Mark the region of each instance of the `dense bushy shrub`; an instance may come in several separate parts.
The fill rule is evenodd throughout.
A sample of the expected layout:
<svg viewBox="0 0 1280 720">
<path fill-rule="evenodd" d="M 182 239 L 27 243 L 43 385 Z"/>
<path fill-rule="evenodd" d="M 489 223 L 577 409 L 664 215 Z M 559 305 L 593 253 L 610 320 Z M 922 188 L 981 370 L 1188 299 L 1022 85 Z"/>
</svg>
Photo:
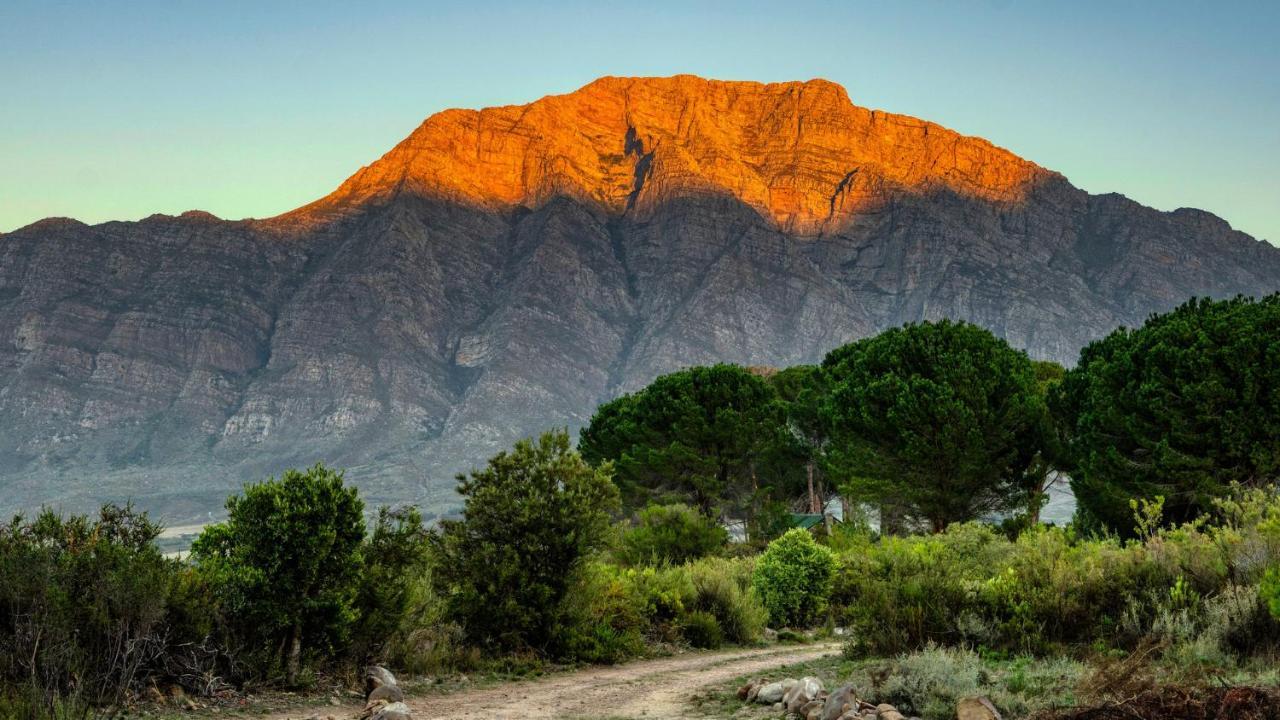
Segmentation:
<svg viewBox="0 0 1280 720">
<path fill-rule="evenodd" d="M 954 720 L 958 701 L 965 697 L 986 696 L 1008 717 L 1027 717 L 1030 711 L 1050 706 L 1064 696 L 1070 697 L 1071 691 L 1084 674 L 1084 665 L 1065 659 L 1049 664 L 1038 664 L 1028 669 L 1024 663 L 1016 663 L 1002 672 L 994 674 L 973 650 L 930 646 L 917 652 L 898 656 L 862 694 L 879 702 L 888 702 L 904 712 L 919 716 L 925 720 Z"/>
<path fill-rule="evenodd" d="M 870 539 L 843 552 L 832 598 L 841 619 L 852 627 L 851 652 L 891 653 L 920 648 L 931 642 L 967 645 L 1014 652 L 1045 652 L 1066 644 L 1131 648 L 1156 639 L 1184 657 L 1206 662 L 1274 650 L 1277 625 L 1259 598 L 1258 582 L 1264 583 L 1265 569 L 1280 560 L 1280 538 L 1271 537 L 1270 519 L 1280 516 L 1280 501 L 1272 490 L 1252 490 L 1218 504 L 1215 525 L 1202 522 L 1161 529 L 1153 525 L 1142 539 L 1082 538 L 1059 528 L 1031 529 L 1013 541 L 978 524 L 956 525 L 936 536 Z"/>
<path fill-rule="evenodd" d="M 96 519 L 85 516 L 62 517 L 48 510 L 29 520 L 19 517 L 0 526 L 0 681 L 8 690 L 0 690 L 0 707 L 7 717 L 71 716 L 84 713 L 87 704 L 118 703 L 144 669 L 152 668 L 165 651 L 167 605 L 179 574 L 177 562 L 165 559 L 153 542 L 160 529 L 144 515 L 127 507 L 105 506 Z"/>
<path fill-rule="evenodd" d="M 365 536 L 363 505 L 355 488 L 345 486 L 342 475 L 319 464 L 305 472 L 289 469 L 279 478 L 245 487 L 244 494 L 227 499 L 228 521 L 207 527 L 193 545 L 191 556 L 216 597 L 229 644 L 240 647 L 257 671 L 268 673 L 282 666 L 286 683 L 297 683 L 306 651 L 314 651 L 330 657 L 346 643 L 356 614 L 354 603 L 362 565 L 361 546 Z"/>
<path fill-rule="evenodd" d="M 825 608 L 835 566 L 835 560 L 831 551 L 817 543 L 806 530 L 793 529 L 772 542 L 758 560 L 753 574 L 753 584 L 767 610 L 771 624 L 778 627 L 804 627 L 814 622 Z"/>
<path fill-rule="evenodd" d="M 459 625 L 471 643 L 488 649 L 544 652 L 551 650 L 562 619 L 562 602 L 576 574 L 589 554 L 603 546 L 609 526 L 609 514 L 618 507 L 618 493 L 610 479 L 611 467 L 606 463 L 593 469 L 571 448 L 566 431 L 544 433 L 537 441 L 523 440 L 490 460 L 487 467 L 462 478 L 458 489 L 465 502 L 462 521 L 446 520 L 432 539 L 434 558 L 431 581 L 446 605 L 448 618 Z"/>
<path fill-rule="evenodd" d="M 646 606 L 635 587 L 635 573 L 602 563 L 589 563 L 580 570 L 575 581 L 566 594 L 561 624 L 554 642 L 554 653 L 561 658 L 596 663 L 616 663 L 643 653 L 651 628 Z"/>
<path fill-rule="evenodd" d="M 635 527 L 625 530 L 620 539 L 618 553 L 619 559 L 628 564 L 679 564 L 714 553 L 728 542 L 728 532 L 714 520 L 685 505 L 650 505 L 638 513 Z"/>
<path fill-rule="evenodd" d="M 690 645 L 696 648 L 711 649 L 719 648 L 724 643 L 724 634 L 716 617 L 707 611 L 692 611 L 684 616 L 681 621 L 681 631 L 682 635 Z"/>
<path fill-rule="evenodd" d="M 585 564 L 566 594 L 562 624 L 555 644 L 555 653 L 560 659 L 587 662 L 617 662 L 642 654 L 653 645 L 687 644 L 696 647 L 717 647 L 725 642 L 748 643 L 759 641 L 766 614 L 751 585 L 751 561 L 708 558 L 683 566 L 624 568 L 602 562 Z"/>
<path fill-rule="evenodd" d="M 1280 566 L 1267 569 L 1260 587 L 1260 597 L 1266 604 L 1273 617 L 1280 620 Z"/>
<path fill-rule="evenodd" d="M 428 533 L 417 508 L 407 507 L 394 510 L 382 507 L 369 539 L 362 548 L 363 567 L 354 602 L 356 618 L 352 631 L 351 654 L 362 663 L 384 659 L 389 644 L 401 634 L 412 631 L 405 624 L 414 605 L 423 602 L 417 580 L 427 571 L 428 551 Z"/>
<path fill-rule="evenodd" d="M 688 565 L 688 571 L 694 590 L 694 596 L 688 605 L 694 610 L 708 613 L 715 618 L 726 640 L 740 644 L 757 643 L 767 622 L 767 613 L 752 583 L 753 560 L 747 558 L 733 559 L 708 558 Z"/>
</svg>

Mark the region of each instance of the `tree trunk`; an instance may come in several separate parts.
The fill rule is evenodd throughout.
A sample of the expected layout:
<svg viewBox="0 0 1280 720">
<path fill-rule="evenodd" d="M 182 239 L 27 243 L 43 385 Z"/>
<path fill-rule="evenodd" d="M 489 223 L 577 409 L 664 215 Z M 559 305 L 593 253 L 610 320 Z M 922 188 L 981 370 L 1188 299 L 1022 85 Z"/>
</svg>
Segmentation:
<svg viewBox="0 0 1280 720">
<path fill-rule="evenodd" d="M 300 623 L 295 623 L 292 629 L 288 648 L 288 654 L 286 660 L 286 680 L 288 685 L 292 687 L 296 686 L 300 672 L 301 644 L 301 628 Z"/>
<path fill-rule="evenodd" d="M 820 508 L 815 490 L 814 481 L 814 463 L 810 460 L 806 465 L 808 485 L 809 513 L 814 514 L 820 512 Z"/>
<path fill-rule="evenodd" d="M 902 508 L 898 505 L 887 503 L 882 503 L 880 507 L 880 535 L 899 535 L 903 533 L 904 525 L 904 514 Z"/>
</svg>

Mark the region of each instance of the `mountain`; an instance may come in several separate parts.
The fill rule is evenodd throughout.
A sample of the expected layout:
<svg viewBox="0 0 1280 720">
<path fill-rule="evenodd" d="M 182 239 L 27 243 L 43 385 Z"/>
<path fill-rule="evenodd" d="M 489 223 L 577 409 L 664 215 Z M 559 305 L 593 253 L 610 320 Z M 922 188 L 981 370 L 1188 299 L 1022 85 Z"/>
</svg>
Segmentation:
<svg viewBox="0 0 1280 720">
<path fill-rule="evenodd" d="M 518 437 L 555 425 L 581 426 L 599 402 L 681 366 L 718 361 L 780 366 L 814 361 L 842 342 L 908 321 L 953 317 L 980 323 L 1037 357 L 1071 363 L 1084 343 L 1196 295 L 1264 294 L 1280 289 L 1280 251 L 1199 210 L 1158 212 L 1117 195 L 1090 196 L 1056 174 L 979 139 L 920 120 L 856 107 L 839 85 L 823 81 L 763 84 L 678 78 L 602 78 L 572 93 L 518 106 L 440 112 L 325 198 L 273 219 L 226 221 L 198 212 L 89 226 L 66 218 L 45 220 L 0 237 L 0 504 L 5 511 L 50 502 L 72 510 L 129 497 L 175 521 L 206 516 L 244 482 L 319 459 L 345 468 L 375 503 L 413 501 L 438 510 L 452 501 L 453 474 L 476 464 Z"/>
</svg>

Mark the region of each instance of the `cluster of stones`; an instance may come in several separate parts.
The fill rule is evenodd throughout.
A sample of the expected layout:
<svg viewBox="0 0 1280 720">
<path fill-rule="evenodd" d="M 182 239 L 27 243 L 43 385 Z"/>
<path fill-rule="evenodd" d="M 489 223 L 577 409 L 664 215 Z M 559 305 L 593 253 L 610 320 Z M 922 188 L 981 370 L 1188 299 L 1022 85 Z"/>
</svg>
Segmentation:
<svg viewBox="0 0 1280 720">
<path fill-rule="evenodd" d="M 740 687 L 737 692 L 739 698 L 750 703 L 772 705 L 774 709 L 785 713 L 786 717 L 802 720 L 921 720 L 917 718 L 908 718 L 888 703 L 874 704 L 858 698 L 852 686 L 847 685 L 827 693 L 818 677 L 805 677 L 798 680 L 791 678 L 772 682 L 756 679 Z M 963 698 L 957 705 L 956 720 L 1003 720 L 992 703 L 984 697 Z"/>
<path fill-rule="evenodd" d="M 404 701 L 404 693 L 398 685 L 396 678 L 386 669 L 380 666 L 370 666 L 365 673 L 366 705 L 359 716 L 360 720 L 413 720 L 410 711 Z"/>
</svg>

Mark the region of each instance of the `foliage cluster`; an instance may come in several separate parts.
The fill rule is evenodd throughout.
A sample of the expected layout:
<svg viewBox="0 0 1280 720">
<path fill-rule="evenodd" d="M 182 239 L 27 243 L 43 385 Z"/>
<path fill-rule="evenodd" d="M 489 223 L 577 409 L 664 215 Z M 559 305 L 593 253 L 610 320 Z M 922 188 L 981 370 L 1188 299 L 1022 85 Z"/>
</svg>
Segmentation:
<svg viewBox="0 0 1280 720">
<path fill-rule="evenodd" d="M 167 649 L 167 606 L 181 575 L 177 564 L 162 557 L 154 542 L 161 529 L 133 508 L 106 506 L 96 518 L 81 516 L 63 518 L 48 510 L 31 519 L 18 517 L 0 527 L 0 680 L 6 690 L 0 692 L 0 711 L 11 716 L 74 715 L 89 705 L 118 703 L 140 674 L 154 666 Z"/>
<path fill-rule="evenodd" d="M 772 624 L 776 627 L 806 627 L 818 619 L 825 610 L 836 564 L 834 555 L 829 549 L 817 543 L 809 532 L 798 528 L 789 531 L 770 543 L 757 562 L 753 577 L 753 583 L 761 597 Z"/>
<path fill-rule="evenodd" d="M 623 529 L 615 556 L 626 565 L 661 564 L 679 564 L 715 553 L 728 543 L 728 532 L 714 520 L 683 504 L 651 505 L 637 513 L 635 526 Z"/>
<path fill-rule="evenodd" d="M 1280 563 L 1280 500 L 1273 489 L 1236 489 L 1234 496 L 1217 503 L 1215 522 L 1199 521 L 1171 527 L 1150 523 L 1146 535 L 1135 539 L 1080 537 L 1068 528 L 1031 528 L 1012 541 L 988 527 L 974 523 L 953 525 L 943 533 L 928 536 L 867 538 L 862 546 L 850 545 L 842 552 L 832 599 L 840 617 L 851 626 L 850 652 L 895 653 L 924 647 L 931 643 L 966 646 L 1011 653 L 1048 653 L 1068 646 L 1131 649 L 1155 640 L 1192 663 L 1229 663 L 1234 658 L 1276 652 L 1280 623 L 1267 609 L 1267 577 Z"/>
<path fill-rule="evenodd" d="M 1100 523 L 1120 532 L 1129 531 L 1129 500 L 1165 497 L 1166 520 L 1183 523 L 1211 510 L 1232 482 L 1256 487 L 1276 482 L 1280 473 L 1280 351 L 1280 294 L 1257 300 L 1244 298 L 1222 301 L 1195 298 L 1167 314 L 1153 316 L 1139 329 L 1121 328 L 1084 349 L 1077 364 L 1050 398 L 1067 442 L 1064 464 L 1072 476 L 1072 486 L 1082 510 Z"/>
</svg>

